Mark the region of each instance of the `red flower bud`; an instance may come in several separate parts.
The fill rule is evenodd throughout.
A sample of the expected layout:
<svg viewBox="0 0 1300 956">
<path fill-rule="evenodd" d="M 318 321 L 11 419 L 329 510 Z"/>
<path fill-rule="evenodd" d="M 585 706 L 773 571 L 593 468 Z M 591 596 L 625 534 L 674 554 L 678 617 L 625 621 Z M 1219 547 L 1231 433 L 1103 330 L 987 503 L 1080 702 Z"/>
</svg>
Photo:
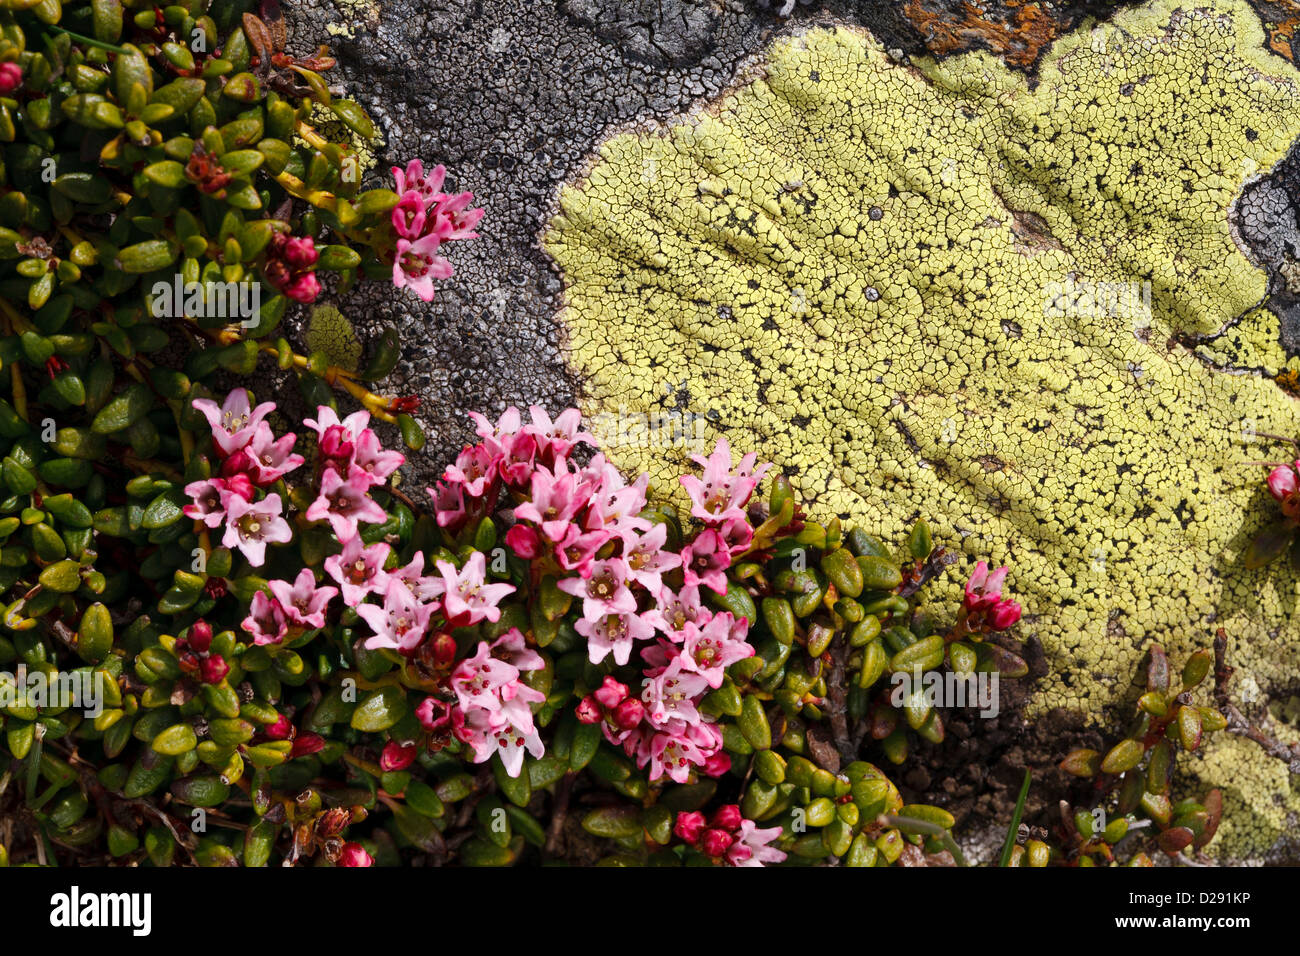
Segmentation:
<svg viewBox="0 0 1300 956">
<path fill-rule="evenodd" d="M 309 732 L 305 732 L 298 735 L 294 740 L 290 754 L 291 759 L 316 753 L 323 749 L 325 742 L 321 736 Z"/>
<path fill-rule="evenodd" d="M 225 480 L 227 490 L 248 500 L 252 499 L 254 493 L 252 481 L 246 473 L 240 473 L 231 476 Z"/>
<path fill-rule="evenodd" d="M 218 684 L 229 674 L 230 667 L 221 656 L 210 656 L 203 661 L 200 668 L 202 682 L 213 685 Z"/>
<path fill-rule="evenodd" d="M 1002 600 L 987 614 L 990 627 L 995 630 L 1004 630 L 1014 625 L 1021 618 L 1021 606 L 1014 601 Z"/>
<path fill-rule="evenodd" d="M 704 814 L 697 812 L 682 812 L 677 815 L 673 830 L 674 834 L 688 843 L 695 844 L 706 825 Z"/>
<path fill-rule="evenodd" d="M 506 543 L 515 554 L 524 559 L 529 560 L 536 558 L 540 552 L 540 540 L 536 530 L 529 526 L 517 524 L 510 528 L 505 537 Z"/>
<path fill-rule="evenodd" d="M 278 740 L 291 739 L 294 729 L 287 716 L 281 714 L 275 722 L 265 727 L 264 732 L 269 739 Z"/>
<path fill-rule="evenodd" d="M 22 68 L 13 62 L 0 63 L 0 95 L 7 95 L 15 91 L 21 84 L 23 80 Z"/>
<path fill-rule="evenodd" d="M 347 842 L 342 848 L 338 862 L 338 866 L 351 867 L 371 867 L 374 862 L 373 858 L 368 854 L 360 844 L 353 842 Z"/>
<path fill-rule="evenodd" d="M 446 666 L 454 660 L 457 652 L 457 645 L 455 639 L 445 632 L 440 632 L 435 637 L 432 643 L 434 662 L 439 666 Z"/>
<path fill-rule="evenodd" d="M 191 624 L 186 634 L 186 641 L 189 647 L 194 651 L 201 654 L 207 653 L 210 647 L 213 636 L 212 627 L 204 620 L 200 619 Z"/>
<path fill-rule="evenodd" d="M 703 771 L 706 775 L 713 778 L 717 778 L 730 771 L 731 767 L 731 760 L 727 753 L 719 751 L 706 758 L 706 762 L 704 766 Z"/>
<path fill-rule="evenodd" d="M 628 689 L 626 685 L 617 681 L 611 676 L 607 675 L 600 688 L 595 691 L 593 695 L 598 702 L 608 708 L 615 708 L 628 697 Z"/>
<path fill-rule="evenodd" d="M 736 830 L 740 826 L 743 816 L 738 805 L 731 804 L 722 806 L 715 812 L 711 821 L 711 826 L 729 831 Z"/>
<path fill-rule="evenodd" d="M 614 711 L 614 721 L 622 730 L 632 730 L 640 724 L 644 716 L 644 706 L 641 701 L 634 698 L 628 698 L 621 702 Z"/>
<path fill-rule="evenodd" d="M 220 470 L 220 475 L 228 480 L 234 477 L 248 477 L 243 474 L 251 468 L 253 463 L 251 457 L 245 449 L 240 449 L 229 456 L 223 463 Z"/>
<path fill-rule="evenodd" d="M 413 763 L 418 753 L 418 747 L 413 743 L 402 744 L 390 740 L 383 748 L 379 762 L 381 769 L 387 772 L 391 772 L 404 770 Z"/>
<path fill-rule="evenodd" d="M 708 855 L 715 857 L 722 856 L 734 841 L 734 837 L 726 831 L 717 829 L 711 829 L 704 833 L 701 849 Z"/>
<path fill-rule="evenodd" d="M 600 722 L 603 718 L 600 708 L 593 697 L 589 695 L 584 697 L 576 708 L 576 715 L 580 722 L 588 724 L 592 724 Z"/>
</svg>

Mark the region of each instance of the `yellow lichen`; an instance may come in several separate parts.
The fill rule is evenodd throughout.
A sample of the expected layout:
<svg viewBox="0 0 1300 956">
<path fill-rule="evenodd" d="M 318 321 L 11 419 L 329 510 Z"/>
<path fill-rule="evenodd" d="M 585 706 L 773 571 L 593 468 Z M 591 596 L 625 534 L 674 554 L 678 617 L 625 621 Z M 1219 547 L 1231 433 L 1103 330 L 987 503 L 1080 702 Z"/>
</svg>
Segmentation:
<svg viewBox="0 0 1300 956">
<path fill-rule="evenodd" d="M 322 352 L 331 364 L 349 371 L 356 371 L 362 355 L 362 345 L 351 323 L 333 306 L 316 306 L 312 311 L 304 337 L 308 352 Z"/>
<path fill-rule="evenodd" d="M 1147 641 L 1161 640 L 1180 658 L 1225 626 L 1238 670 L 1270 694 L 1294 673 L 1300 632 L 1292 622 L 1298 583 L 1285 567 L 1246 573 L 1237 562 L 1251 534 L 1270 514 L 1260 470 L 1241 463 L 1285 452 L 1252 439 L 1257 432 L 1295 433 L 1297 404 L 1257 367 L 1286 365 L 1264 315 L 1242 324 L 1234 341 L 1257 356 L 1248 375 L 1218 369 L 1227 336 L 1196 351 L 1189 338 L 1215 333 L 1262 299 L 1267 278 L 1233 246 L 1226 213 L 1245 179 L 1274 165 L 1300 130 L 1300 73 L 1265 50 L 1260 22 L 1241 0 L 1215 0 L 1211 11 L 1158 1 L 1059 40 L 1043 60 L 1035 84 L 983 53 L 901 66 L 861 29 L 819 29 L 779 41 L 761 66 L 725 99 L 662 129 L 610 138 L 581 183 L 566 188 L 545 245 L 565 272 L 571 361 L 586 383 L 585 412 L 641 414 L 688 408 L 739 448 L 757 450 L 792 477 L 816 513 L 840 513 L 897 542 L 918 515 L 930 520 L 938 541 L 1012 566 L 1011 589 L 1027 608 L 1021 636 L 1041 639 L 1050 667 L 1030 710 L 1069 706 L 1100 722 L 1122 696 Z M 1263 853 L 1300 801 L 1273 802 L 1286 775 L 1251 764 L 1229 833 L 1232 853 Z M 675 447 L 612 447 L 618 464 L 647 471 L 665 492 L 684 463 Z M 1234 742 L 1205 761 L 1222 779 L 1261 754 Z M 955 573 L 935 595 L 936 607 L 954 604 L 961 583 Z"/>
</svg>

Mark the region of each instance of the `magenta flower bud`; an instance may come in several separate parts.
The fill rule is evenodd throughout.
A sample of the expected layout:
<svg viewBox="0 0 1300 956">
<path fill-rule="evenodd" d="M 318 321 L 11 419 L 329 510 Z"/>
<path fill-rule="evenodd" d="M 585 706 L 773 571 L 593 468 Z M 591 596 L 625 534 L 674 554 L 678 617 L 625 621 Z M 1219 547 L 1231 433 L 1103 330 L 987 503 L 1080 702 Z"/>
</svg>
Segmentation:
<svg viewBox="0 0 1300 956">
<path fill-rule="evenodd" d="M 286 715 L 281 714 L 275 722 L 267 726 L 264 731 L 265 735 L 274 740 L 282 740 L 289 739 L 293 733 L 293 727 Z"/>
<path fill-rule="evenodd" d="M 621 730 L 634 730 L 642 721 L 644 716 L 644 706 L 641 701 L 634 698 L 628 698 L 623 701 L 615 708 L 613 716 L 615 722 Z"/>
<path fill-rule="evenodd" d="M 342 425 L 331 425 L 324 430 L 319 439 L 319 446 L 321 454 L 325 457 L 331 459 L 350 459 L 353 455 L 355 446 L 351 439 L 351 432 Z"/>
<path fill-rule="evenodd" d="M 226 479 L 226 490 L 246 500 L 251 500 L 253 496 L 254 490 L 253 483 L 246 473 L 241 473 L 232 476 Z"/>
<path fill-rule="evenodd" d="M 716 811 L 711 822 L 712 827 L 728 831 L 736 830 L 740 826 L 743 816 L 738 805 L 732 804 L 723 806 Z"/>
<path fill-rule="evenodd" d="M 1002 600 L 987 614 L 990 627 L 995 630 L 1004 630 L 1014 625 L 1021 618 L 1021 607 L 1016 601 Z"/>
<path fill-rule="evenodd" d="M 291 759 L 316 753 L 324 748 L 325 742 L 321 736 L 308 732 L 299 734 L 294 740 L 290 754 Z"/>
<path fill-rule="evenodd" d="M 338 866 L 351 867 L 369 867 L 373 865 L 374 860 L 359 843 L 347 842 L 342 848 L 338 862 Z"/>
<path fill-rule="evenodd" d="M 707 757 L 702 771 L 708 776 L 712 778 L 717 778 L 731 770 L 731 760 L 727 753 L 720 751 Z"/>
<path fill-rule="evenodd" d="M 592 696 L 584 697 L 575 710 L 577 716 L 580 722 L 588 724 L 598 723 L 603 719 L 600 707 Z"/>
<path fill-rule="evenodd" d="M 186 640 L 189 648 L 198 653 L 207 653 L 210 647 L 213 635 L 211 626 L 205 621 L 201 619 L 191 624 L 186 635 Z"/>
<path fill-rule="evenodd" d="M 232 454 L 223 462 L 220 473 L 224 477 L 228 479 L 241 474 L 249 470 L 253 464 L 251 457 L 245 449 L 240 449 Z"/>
<path fill-rule="evenodd" d="M 529 526 L 517 524 L 510 528 L 505 537 L 506 544 L 520 557 L 529 560 L 536 558 L 540 552 L 540 540 L 536 530 Z"/>
<path fill-rule="evenodd" d="M 445 666 L 451 663 L 455 658 L 457 651 L 456 641 L 446 632 L 437 634 L 432 643 L 435 663 L 440 666 Z"/>
<path fill-rule="evenodd" d="M 626 685 L 617 681 L 611 676 L 606 675 L 600 688 L 595 691 L 593 695 L 598 702 L 604 706 L 611 709 L 615 708 L 628 697 L 628 689 Z"/>
<path fill-rule="evenodd" d="M 284 240 L 281 252 L 281 258 L 291 266 L 298 269 L 306 269 L 316 264 L 319 258 L 319 254 L 311 237 L 292 237 Z"/>
<path fill-rule="evenodd" d="M 1267 478 L 1267 484 L 1270 492 L 1274 498 L 1280 502 L 1285 501 L 1287 497 L 1295 493 L 1298 485 L 1296 468 L 1290 466 L 1279 466 L 1271 471 Z"/>
<path fill-rule="evenodd" d="M 21 84 L 23 80 L 23 74 L 21 68 L 14 62 L 0 63 L 0 95 L 6 95 L 15 91 Z"/>
<path fill-rule="evenodd" d="M 405 769 L 413 763 L 418 753 L 418 747 L 413 743 L 402 744 L 395 741 L 389 741 L 383 748 L 380 759 L 380 768 L 386 772 L 400 771 Z"/>
<path fill-rule="evenodd" d="M 682 812 L 677 815 L 673 831 L 678 837 L 688 843 L 693 844 L 697 842 L 706 825 L 706 820 L 703 814 L 699 812 Z"/>
<path fill-rule="evenodd" d="M 308 272 L 300 275 L 291 283 L 284 287 L 282 291 L 289 298 L 300 303 L 308 304 L 315 301 L 320 291 L 320 284 L 314 272 Z"/>
<path fill-rule="evenodd" d="M 734 841 L 733 835 L 723 830 L 717 829 L 710 829 L 704 833 L 701 848 L 707 855 L 717 857 L 723 855 Z"/>
<path fill-rule="evenodd" d="M 212 656 L 203 660 L 200 667 L 201 678 L 204 683 L 212 685 L 219 684 L 229 672 L 229 666 L 221 656 Z"/>
</svg>

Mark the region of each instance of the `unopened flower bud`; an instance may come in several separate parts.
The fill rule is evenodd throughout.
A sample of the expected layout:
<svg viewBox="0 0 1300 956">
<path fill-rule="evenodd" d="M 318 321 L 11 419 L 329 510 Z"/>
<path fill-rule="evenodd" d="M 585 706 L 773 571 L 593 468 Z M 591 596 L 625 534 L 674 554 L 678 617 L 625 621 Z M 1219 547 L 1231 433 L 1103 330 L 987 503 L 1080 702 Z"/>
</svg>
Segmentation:
<svg viewBox="0 0 1300 956">
<path fill-rule="evenodd" d="M 588 694 L 577 706 L 575 710 L 578 720 L 583 723 L 590 724 L 599 723 L 602 719 L 602 713 L 600 707 L 592 696 Z"/>
<path fill-rule="evenodd" d="M 712 827 L 730 831 L 736 830 L 740 825 L 743 818 L 739 805 L 729 804 L 717 809 L 711 821 Z"/>
<path fill-rule="evenodd" d="M 734 841 L 734 837 L 726 831 L 718 829 L 710 829 L 704 833 L 701 849 L 710 856 L 718 857 L 725 853 L 728 848 Z"/>
<path fill-rule="evenodd" d="M 213 685 L 218 684 L 229 674 L 230 667 L 221 656 L 211 656 L 202 661 L 200 670 L 202 682 Z"/>
<path fill-rule="evenodd" d="M 0 95 L 7 95 L 15 91 L 21 84 L 23 80 L 23 73 L 17 63 L 11 62 L 0 63 Z"/>
<path fill-rule="evenodd" d="M 359 843 L 349 842 L 342 847 L 338 862 L 338 866 L 351 867 L 369 867 L 373 865 L 374 860 Z"/>
<path fill-rule="evenodd" d="M 598 702 L 604 706 L 611 709 L 615 708 L 628 697 L 628 687 L 607 674 L 600 688 L 595 691 L 593 695 Z"/>
<path fill-rule="evenodd" d="M 275 722 L 267 726 L 264 730 L 265 735 L 274 740 L 282 740 L 289 739 L 293 734 L 293 727 L 287 716 L 281 714 Z"/>
<path fill-rule="evenodd" d="M 418 747 L 413 743 L 402 744 L 395 741 L 389 741 L 383 748 L 380 759 L 380 768 L 386 772 L 403 771 L 413 763 L 418 753 Z"/>
<path fill-rule="evenodd" d="M 674 824 L 673 833 L 688 843 L 695 844 L 706 825 L 706 819 L 702 813 L 692 811 L 679 813 Z"/>
<path fill-rule="evenodd" d="M 207 653 L 210 647 L 213 636 L 212 627 L 204 620 L 200 619 L 190 625 L 185 638 L 190 649 L 200 654 Z"/>
<path fill-rule="evenodd" d="M 637 727 L 641 722 L 644 716 L 644 705 L 639 699 L 629 698 L 621 702 L 614 710 L 614 720 L 620 729 L 631 730 Z"/>
</svg>

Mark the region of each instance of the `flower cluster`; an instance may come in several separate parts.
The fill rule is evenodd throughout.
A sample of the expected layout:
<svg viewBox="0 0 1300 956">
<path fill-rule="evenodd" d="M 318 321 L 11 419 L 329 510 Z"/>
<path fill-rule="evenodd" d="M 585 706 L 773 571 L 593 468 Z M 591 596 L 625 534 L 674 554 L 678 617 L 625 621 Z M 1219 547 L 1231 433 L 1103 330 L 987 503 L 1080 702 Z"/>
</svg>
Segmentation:
<svg viewBox="0 0 1300 956">
<path fill-rule="evenodd" d="M 980 560 L 965 587 L 963 602 L 965 631 L 976 633 L 983 631 L 1001 631 L 1010 628 L 1021 618 L 1021 606 L 1016 602 L 1002 597 L 1002 586 L 1010 569 L 1005 565 L 991 572 L 986 562 Z"/>
<path fill-rule="evenodd" d="M 787 854 L 769 845 L 782 834 L 782 827 L 761 829 L 751 820 L 744 818 L 739 805 L 729 804 L 718 808 L 710 818 L 697 811 L 678 813 L 672 832 L 687 844 L 715 861 L 734 866 L 752 867 L 784 861 Z"/>
<path fill-rule="evenodd" d="M 321 290 L 316 271 L 319 260 L 319 253 L 311 236 L 296 237 L 278 231 L 269 243 L 262 271 L 269 284 L 289 298 L 300 303 L 313 303 Z"/>
<path fill-rule="evenodd" d="M 473 230 L 485 211 L 480 208 L 468 208 L 474 194 L 467 192 L 451 195 L 442 191 L 446 173 L 445 166 L 439 165 L 426 174 L 421 161 L 417 159 L 409 162 L 404 169 L 392 167 L 399 201 L 392 211 L 391 220 L 397 237 L 392 276 L 396 288 L 410 287 L 423 301 L 431 301 L 434 293 L 433 280 L 450 278 L 454 271 L 450 262 L 438 252 L 444 242 L 473 238 L 477 235 Z"/>
</svg>

